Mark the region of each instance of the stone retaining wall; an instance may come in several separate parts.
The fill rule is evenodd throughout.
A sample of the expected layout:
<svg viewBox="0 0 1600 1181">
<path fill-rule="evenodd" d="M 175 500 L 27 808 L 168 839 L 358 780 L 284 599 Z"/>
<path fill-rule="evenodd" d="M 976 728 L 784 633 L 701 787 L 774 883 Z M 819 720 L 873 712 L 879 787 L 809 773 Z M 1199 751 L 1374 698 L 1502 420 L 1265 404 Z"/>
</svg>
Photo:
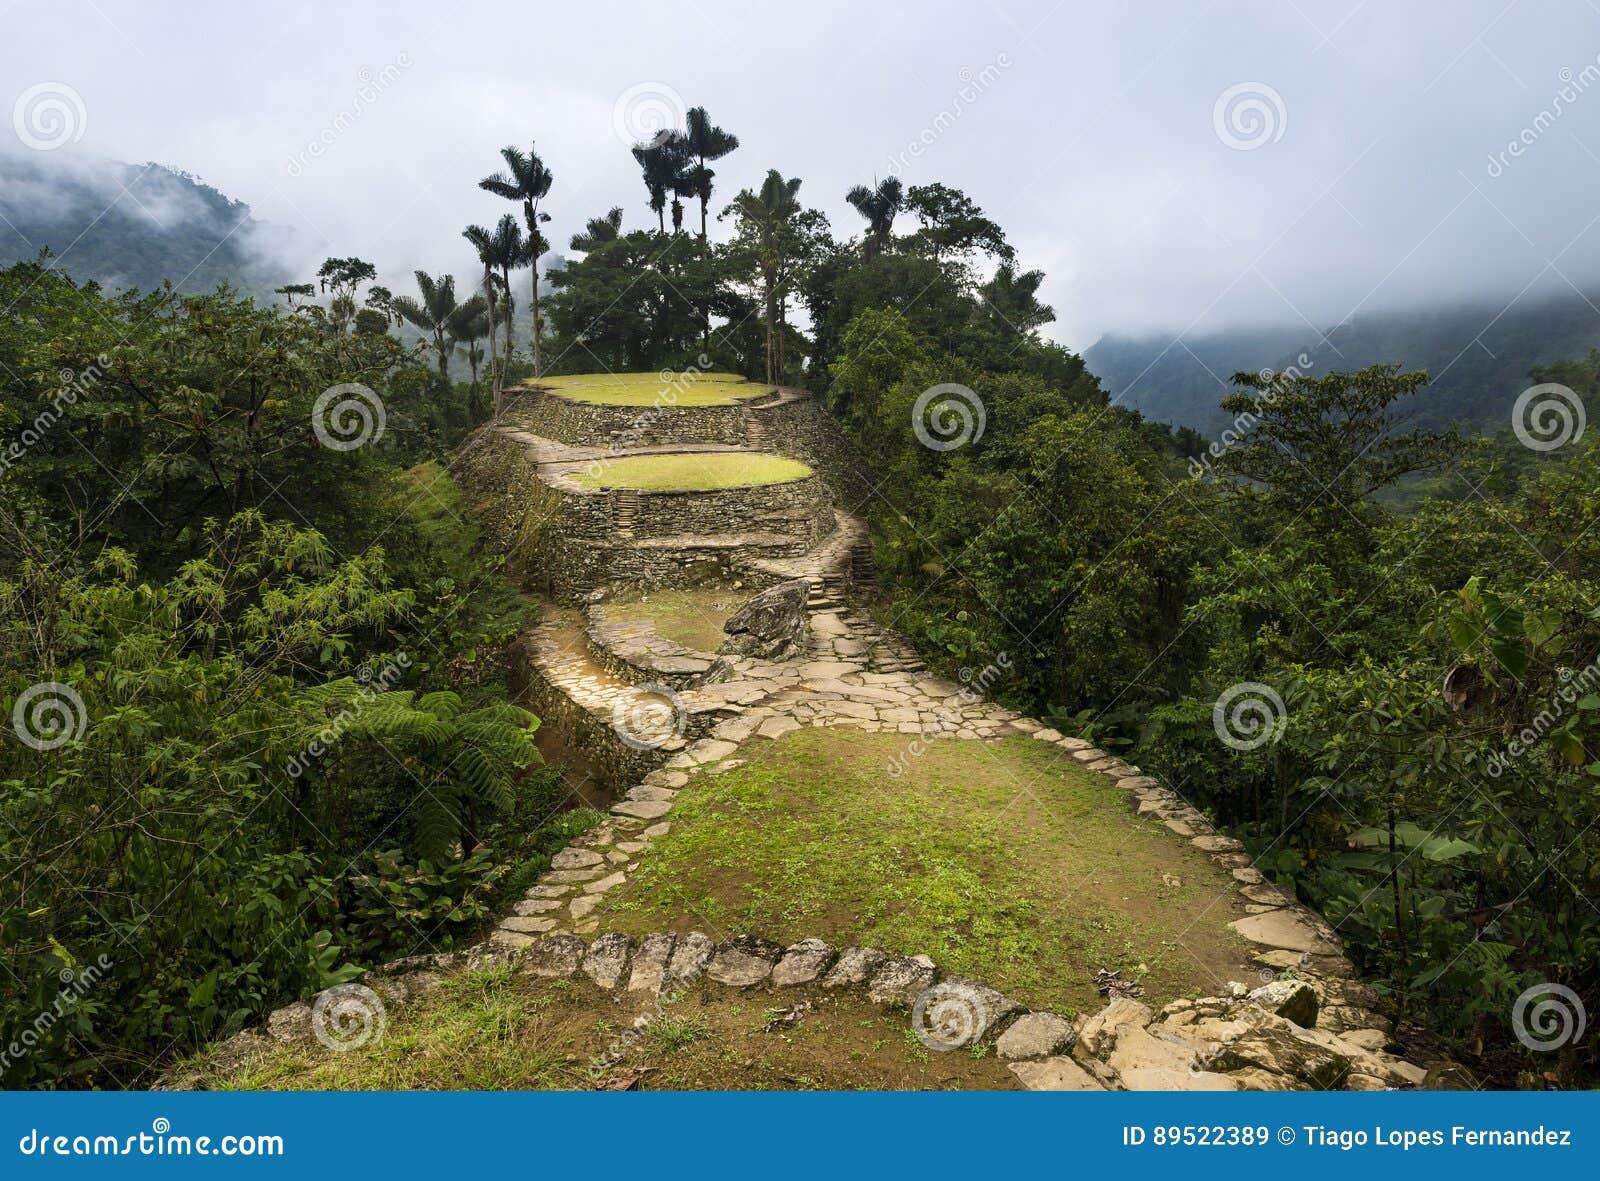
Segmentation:
<svg viewBox="0 0 1600 1181">
<path fill-rule="evenodd" d="M 613 447 L 624 449 L 674 443 L 716 443 L 743 446 L 747 441 L 747 418 L 745 405 L 762 400 L 755 398 L 730 406 L 622 406 L 586 403 L 532 389 L 518 398 L 514 415 L 536 434 L 576 446 Z"/>
</svg>

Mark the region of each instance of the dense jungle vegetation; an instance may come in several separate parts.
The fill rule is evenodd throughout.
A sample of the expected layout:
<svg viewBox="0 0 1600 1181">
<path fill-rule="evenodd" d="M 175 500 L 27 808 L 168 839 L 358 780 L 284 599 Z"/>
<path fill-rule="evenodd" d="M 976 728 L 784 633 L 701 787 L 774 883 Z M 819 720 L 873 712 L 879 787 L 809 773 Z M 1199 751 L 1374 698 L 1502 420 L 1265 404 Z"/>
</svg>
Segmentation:
<svg viewBox="0 0 1600 1181">
<path fill-rule="evenodd" d="M 441 464 L 528 374 L 708 367 L 816 389 L 861 449 L 884 597 L 880 612 L 950 673 L 1003 663 L 992 693 L 1141 762 L 1247 842 L 1261 866 L 1326 914 L 1398 1013 L 1444 1036 L 1462 1059 L 1497 1080 L 1571 1085 L 1593 1075 L 1591 1042 L 1535 1058 L 1510 1035 L 1511 1003 L 1531 983 L 1561 983 L 1600 1005 L 1600 692 L 1594 665 L 1600 648 L 1600 451 L 1592 437 L 1533 458 L 1507 439 L 1399 429 L 1395 418 L 1429 391 L 1406 357 L 1351 373 L 1241 375 L 1223 408 L 1239 427 L 1229 448 L 1114 406 L 1080 357 L 1039 335 L 1053 315 L 999 227 L 957 188 L 887 179 L 848 194 L 864 224 L 836 230 L 779 171 L 730 197 L 713 170 L 739 143 L 697 107 L 682 130 L 636 147 L 649 219 L 631 230 L 621 205 L 588 218 L 563 269 L 542 271 L 556 177 L 536 152 L 509 148 L 481 187 L 513 211 L 463 234 L 477 290 L 423 272 L 398 283 L 358 258 L 338 258 L 268 302 L 232 291 L 116 293 L 69 281 L 43 259 L 0 272 L 0 680 L 21 713 L 30 686 L 67 686 L 31 744 L 0 733 L 1 1047 L 53 1012 L 29 1053 L 7 1063 L 4 1085 L 143 1085 L 163 1060 L 378 960 L 467 940 L 588 816 L 565 811 L 555 772 L 538 764 L 528 716 L 506 703 L 501 653 L 530 610 L 474 543 L 469 514 Z M 365 429 L 359 448 L 312 428 L 336 388 Z M 1600 352 L 1532 377 L 1564 383 L 1595 405 Z M 1263 706 L 1231 744 L 1218 713 L 1241 685 Z M 925 391 L 956 388 L 933 412 L 956 445 L 927 446 Z M 97 979 L 63 1005 L 66 980 Z"/>
</svg>

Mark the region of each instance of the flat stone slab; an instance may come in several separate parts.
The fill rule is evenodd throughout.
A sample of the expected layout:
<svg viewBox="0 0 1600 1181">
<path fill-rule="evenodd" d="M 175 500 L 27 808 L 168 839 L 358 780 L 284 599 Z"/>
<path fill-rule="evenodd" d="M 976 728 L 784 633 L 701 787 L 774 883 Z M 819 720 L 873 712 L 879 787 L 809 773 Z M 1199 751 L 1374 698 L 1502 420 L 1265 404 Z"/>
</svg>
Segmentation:
<svg viewBox="0 0 1600 1181">
<path fill-rule="evenodd" d="M 572 847 L 561 849 L 552 857 L 550 865 L 553 870 L 580 870 L 599 865 L 602 861 L 602 855 L 591 850 Z"/>
<path fill-rule="evenodd" d="M 1336 948 L 1291 910 L 1278 909 L 1235 920 L 1228 925 L 1246 939 L 1261 945 L 1305 953 L 1314 952 L 1337 952 Z"/>
<path fill-rule="evenodd" d="M 913 1004 L 913 1029 L 925 1043 L 941 1048 L 959 1048 L 984 1042 L 1005 1018 L 1021 1010 L 1020 1004 L 996 990 L 967 979 L 950 978 L 926 988 L 917 995 Z"/>
<path fill-rule="evenodd" d="M 582 971 L 599 987 L 608 991 L 616 988 L 626 975 L 634 943 L 630 937 L 619 933 L 609 933 L 600 937 L 590 947 L 581 964 Z"/>
<path fill-rule="evenodd" d="M 861 986 L 865 984 L 881 964 L 888 959 L 887 953 L 877 949 L 856 946 L 845 949 L 822 982 L 823 986 L 829 988 Z"/>
<path fill-rule="evenodd" d="M 1053 1013 L 1028 1013 L 1018 1018 L 999 1038 L 996 1044 L 996 1052 L 1000 1058 L 1012 1061 L 1044 1058 L 1070 1048 L 1076 1041 L 1076 1032 L 1071 1022 L 1065 1018 Z"/>
<path fill-rule="evenodd" d="M 646 820 L 653 820 L 665 815 L 671 808 L 672 804 L 671 800 L 627 800 L 613 805 L 610 810 L 613 814 L 633 817 Z"/>
<path fill-rule="evenodd" d="M 520 962 L 519 969 L 532 975 L 547 978 L 570 978 L 578 972 L 586 950 L 584 940 L 572 935 L 553 935 L 540 940 L 528 949 Z"/>
<path fill-rule="evenodd" d="M 500 920 L 499 929 L 520 934 L 541 934 L 553 930 L 557 924 L 555 920 L 551 918 L 514 915 Z"/>
<path fill-rule="evenodd" d="M 739 936 L 718 945 L 707 972 L 707 977 L 718 983 L 736 987 L 746 987 L 761 983 L 769 978 L 775 965 L 783 954 L 783 948 L 779 945 L 755 936 Z"/>
<path fill-rule="evenodd" d="M 808 938 L 788 947 L 771 973 L 771 981 L 775 986 L 788 987 L 809 983 L 817 979 L 834 960 L 835 953 L 832 947 L 820 939 Z"/>
<path fill-rule="evenodd" d="M 935 966 L 926 956 L 912 957 L 894 957 L 883 962 L 872 975 L 868 984 L 867 996 L 875 1003 L 899 1003 L 911 1005 L 922 992 L 933 984 L 935 977 Z"/>
<path fill-rule="evenodd" d="M 1049 1057 L 1042 1060 L 1015 1062 L 1008 1067 L 1018 1078 L 1026 1089 L 1033 1091 L 1101 1091 L 1106 1090 L 1088 1072 L 1069 1057 Z"/>
<path fill-rule="evenodd" d="M 669 980 L 685 984 L 693 983 L 704 975 L 715 949 L 715 943 L 704 932 L 692 931 L 678 939 L 668 964 L 667 975 Z"/>
<path fill-rule="evenodd" d="M 672 932 L 651 934 L 644 937 L 633 959 L 632 968 L 627 987 L 628 992 L 658 992 L 663 984 L 676 939 Z"/>
</svg>

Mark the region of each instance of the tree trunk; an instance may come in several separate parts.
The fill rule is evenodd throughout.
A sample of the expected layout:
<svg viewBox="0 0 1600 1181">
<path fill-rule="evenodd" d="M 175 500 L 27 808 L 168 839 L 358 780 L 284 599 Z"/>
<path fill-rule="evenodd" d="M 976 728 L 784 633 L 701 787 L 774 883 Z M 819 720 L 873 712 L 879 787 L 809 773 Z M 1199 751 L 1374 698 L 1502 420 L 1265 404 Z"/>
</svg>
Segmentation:
<svg viewBox="0 0 1600 1181">
<path fill-rule="evenodd" d="M 538 292 L 538 261 L 539 255 L 535 254 L 532 261 L 531 293 L 532 355 L 533 375 L 536 379 L 542 376 Z"/>
</svg>

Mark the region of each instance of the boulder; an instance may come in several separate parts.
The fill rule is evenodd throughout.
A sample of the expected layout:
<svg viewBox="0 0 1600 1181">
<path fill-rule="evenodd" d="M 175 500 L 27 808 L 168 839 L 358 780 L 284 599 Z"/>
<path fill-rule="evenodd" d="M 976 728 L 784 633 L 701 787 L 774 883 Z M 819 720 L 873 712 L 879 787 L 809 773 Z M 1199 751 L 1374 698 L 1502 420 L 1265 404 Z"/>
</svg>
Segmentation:
<svg viewBox="0 0 1600 1181">
<path fill-rule="evenodd" d="M 569 978 L 578 972 L 586 949 L 584 940 L 572 935 L 553 935 L 540 940 L 527 949 L 519 963 L 519 970 L 535 976 L 550 978 Z"/>
<path fill-rule="evenodd" d="M 833 961 L 835 953 L 832 947 L 820 939 L 808 938 L 788 947 L 772 972 L 771 981 L 775 986 L 786 987 L 809 983 L 817 979 Z"/>
<path fill-rule="evenodd" d="M 1028 1013 L 1017 1019 L 998 1039 L 996 1047 L 999 1057 L 1010 1061 L 1043 1058 L 1071 1048 L 1078 1036 L 1069 1020 L 1052 1013 Z"/>
<path fill-rule="evenodd" d="M 582 960 L 581 969 L 600 988 L 608 990 L 616 988 L 626 975 L 635 942 L 629 936 L 619 933 L 608 933 L 595 940 Z"/>
<path fill-rule="evenodd" d="M 727 637 L 718 649 L 720 654 L 751 656 L 768 660 L 787 660 L 804 654 L 810 580 L 802 578 L 778 584 L 756 595 L 725 622 L 724 629 Z"/>
<path fill-rule="evenodd" d="M 1090 1056 L 1099 1057 L 1116 1042 L 1118 1026 L 1132 1025 L 1141 1029 L 1150 1023 L 1154 1015 L 1149 1006 L 1128 998 L 1115 999 L 1104 1009 L 1086 1020 L 1079 1032 L 1079 1047 Z"/>
<path fill-rule="evenodd" d="M 638 952 L 633 956 L 632 968 L 627 987 L 628 992 L 641 992 L 658 993 L 665 979 L 667 968 L 675 942 L 675 934 L 668 932 L 648 935 L 641 941 Z"/>
<path fill-rule="evenodd" d="M 713 941 L 704 932 L 692 931 L 678 939 L 668 963 L 667 977 L 670 981 L 682 984 L 692 984 L 704 975 L 715 948 Z"/>
<path fill-rule="evenodd" d="M 867 997 L 875 1003 L 900 1003 L 910 1006 L 922 992 L 933 984 L 936 972 L 932 961 L 926 956 L 896 957 L 885 960 L 871 975 L 868 985 Z"/>
<path fill-rule="evenodd" d="M 822 981 L 823 986 L 828 988 L 860 986 L 864 984 L 888 957 L 882 950 L 857 946 L 848 948 L 842 953 L 833 967 Z"/>
<path fill-rule="evenodd" d="M 1004 1019 L 1022 1009 L 1019 1004 L 996 990 L 963 978 L 950 978 L 928 987 L 916 996 L 912 1008 L 912 1026 L 917 1035 L 925 1044 L 937 1049 L 951 1049 L 975 1045 L 987 1039 Z"/>
<path fill-rule="evenodd" d="M 1271 982 L 1250 992 L 1247 999 L 1275 1014 L 1303 1028 L 1313 1028 L 1317 1023 L 1319 999 L 1315 990 L 1309 983 L 1301 980 L 1286 979 Z"/>
<path fill-rule="evenodd" d="M 718 945 L 707 972 L 708 977 L 718 983 L 735 987 L 746 987 L 758 984 L 768 979 L 783 952 L 780 945 L 758 937 L 745 935 L 733 938 Z"/>
<path fill-rule="evenodd" d="M 1033 1091 L 1100 1091 L 1106 1089 L 1081 1066 L 1068 1057 L 1050 1057 L 1037 1061 L 1025 1061 L 1012 1063 L 1009 1068 L 1018 1078 L 1026 1089 Z"/>
</svg>

